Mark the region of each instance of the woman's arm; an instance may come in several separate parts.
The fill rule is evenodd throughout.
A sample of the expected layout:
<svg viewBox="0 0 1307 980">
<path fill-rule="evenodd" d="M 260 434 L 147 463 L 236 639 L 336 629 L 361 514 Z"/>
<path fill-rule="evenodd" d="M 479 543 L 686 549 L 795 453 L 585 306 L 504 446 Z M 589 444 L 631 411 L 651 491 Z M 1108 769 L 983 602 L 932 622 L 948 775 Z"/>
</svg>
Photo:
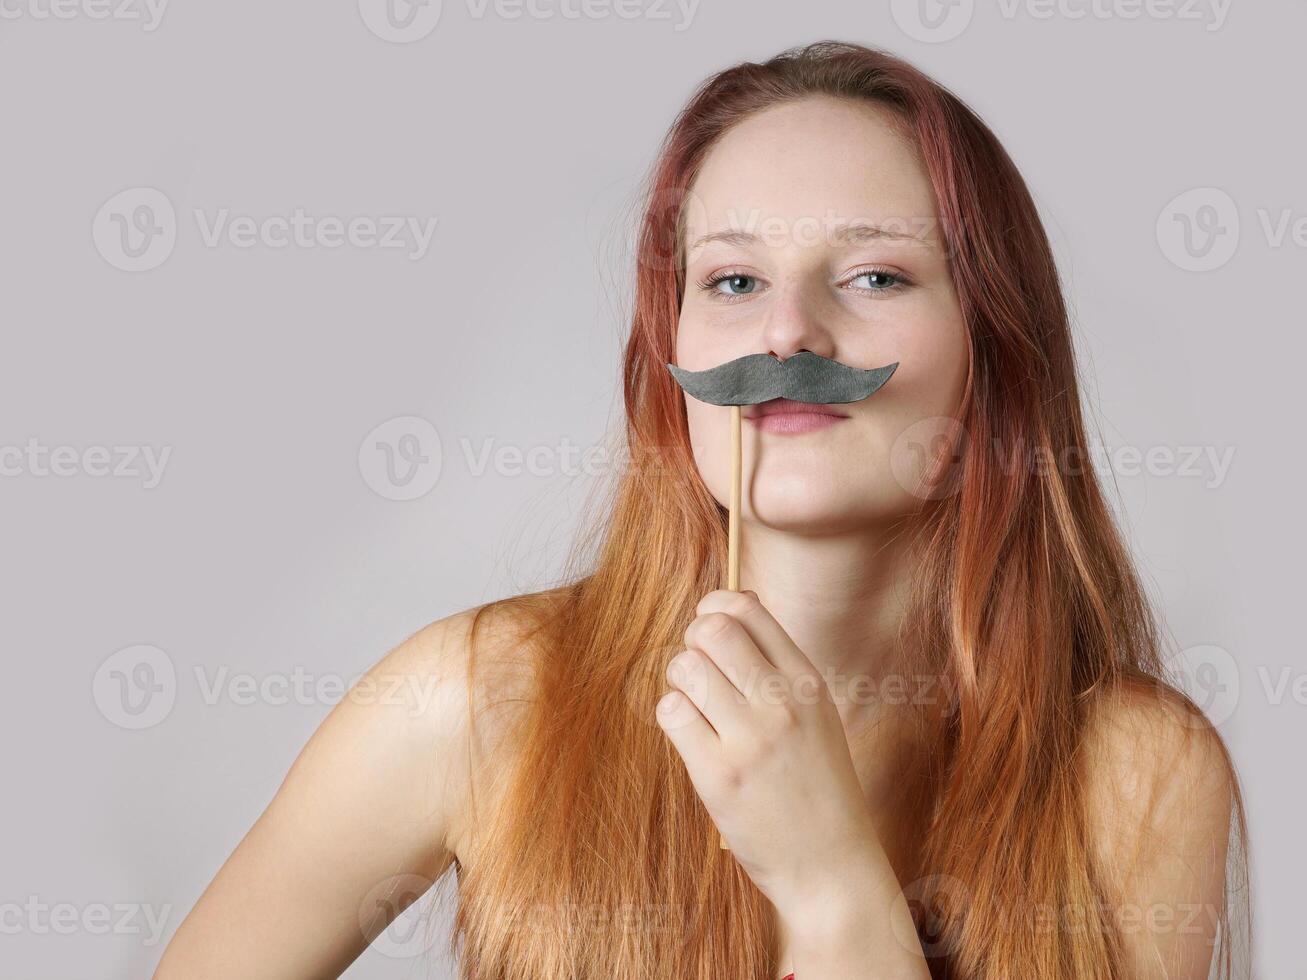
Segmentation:
<svg viewBox="0 0 1307 980">
<path fill-rule="evenodd" d="M 467 729 L 466 630 L 469 612 L 430 624 L 387 655 L 336 705 L 300 753 L 273 800 L 219 871 L 170 942 L 155 973 L 156 980 L 239 977 L 243 980 L 337 977 L 388 922 L 379 920 L 366 935 L 365 926 L 377 909 L 362 906 L 395 876 L 414 875 L 432 883 L 448 869 L 467 783 Z"/>
<path fill-rule="evenodd" d="M 802 919 L 780 922 L 791 952 L 795 980 L 830 977 L 846 980 L 930 980 L 931 975 L 911 914 L 896 875 L 882 847 L 873 839 L 867 846 L 847 855 L 847 862 L 836 876 L 813 882 L 811 896 L 801 903 Z"/>
</svg>

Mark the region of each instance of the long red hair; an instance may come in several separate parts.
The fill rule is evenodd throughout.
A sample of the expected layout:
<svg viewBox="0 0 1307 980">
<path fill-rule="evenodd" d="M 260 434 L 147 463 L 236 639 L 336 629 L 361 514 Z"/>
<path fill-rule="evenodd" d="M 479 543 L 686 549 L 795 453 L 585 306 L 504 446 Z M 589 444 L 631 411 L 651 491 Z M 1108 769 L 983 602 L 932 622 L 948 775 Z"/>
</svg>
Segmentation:
<svg viewBox="0 0 1307 980">
<path fill-rule="evenodd" d="M 707 80 L 675 119 L 650 175 L 638 247 L 634 318 L 623 361 L 628 458 L 594 554 L 560 589 L 507 599 L 481 608 L 529 624 L 530 680 L 512 735 L 513 756 L 496 809 L 474 816 L 477 861 L 461 868 L 453 942 L 467 980 L 772 980 L 777 940 L 772 909 L 719 840 L 678 756 L 653 718 L 666 667 L 701 597 L 724 581 L 724 512 L 703 486 L 691 455 L 682 393 L 668 375 L 683 289 L 681 207 L 707 150 L 735 123 L 771 105 L 817 95 L 868 101 L 891 108 L 915 141 L 935 192 L 941 229 L 969 335 L 971 371 L 959 421 L 964 434 L 952 491 L 924 504 L 917 583 L 901 634 L 903 663 L 944 678 L 954 710 L 921 717 L 919 747 L 899 808 L 919 830 L 901 879 L 917 906 L 922 942 L 936 977 L 1125 977 L 1129 971 L 1101 905 L 1112 893 L 1087 839 L 1084 745 L 1092 709 L 1128 692 L 1142 692 L 1184 712 L 1195 732 L 1210 730 L 1197 707 L 1167 680 L 1157 625 L 1092 468 L 1060 464 L 1089 458 L 1068 320 L 1052 253 L 1023 179 L 991 131 L 961 100 L 899 58 L 862 46 L 826 41 L 727 69 Z M 1049 929 L 1024 909 L 1083 909 L 1082 929 Z M 1228 904 L 1221 909 L 1221 972 L 1231 974 Z M 1221 747 L 1230 775 L 1240 845 L 1245 821 L 1232 765 Z"/>
</svg>

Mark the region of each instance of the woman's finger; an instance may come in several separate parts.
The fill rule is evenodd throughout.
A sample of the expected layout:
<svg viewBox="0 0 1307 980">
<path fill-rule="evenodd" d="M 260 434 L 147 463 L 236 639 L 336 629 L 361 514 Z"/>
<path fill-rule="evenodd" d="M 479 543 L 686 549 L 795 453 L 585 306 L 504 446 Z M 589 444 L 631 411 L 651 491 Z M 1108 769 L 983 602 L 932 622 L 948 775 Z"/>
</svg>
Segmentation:
<svg viewBox="0 0 1307 980">
<path fill-rule="evenodd" d="M 726 612 L 717 611 L 703 614 L 692 621 L 685 631 L 684 638 L 687 647 L 703 651 L 741 695 L 743 700 L 757 703 L 760 691 L 768 677 L 776 675 L 776 669 L 760 650 L 750 635 L 738 619 Z"/>
<path fill-rule="evenodd" d="M 668 667 L 667 680 L 692 701 L 694 705 L 721 739 L 738 732 L 746 725 L 748 705 L 744 696 L 726 677 L 708 654 L 698 648 L 688 648 L 673 658 Z"/>
<path fill-rule="evenodd" d="M 674 689 L 663 696 L 656 705 L 656 720 L 685 763 L 692 782 L 702 798 L 711 761 L 720 756 L 720 741 L 716 733 L 697 707 L 684 692 Z"/>
<path fill-rule="evenodd" d="M 700 600 L 695 612 L 701 615 L 717 612 L 724 612 L 738 620 L 765 658 L 781 673 L 791 678 L 815 671 L 815 667 L 761 602 L 755 593 L 714 590 Z"/>
</svg>

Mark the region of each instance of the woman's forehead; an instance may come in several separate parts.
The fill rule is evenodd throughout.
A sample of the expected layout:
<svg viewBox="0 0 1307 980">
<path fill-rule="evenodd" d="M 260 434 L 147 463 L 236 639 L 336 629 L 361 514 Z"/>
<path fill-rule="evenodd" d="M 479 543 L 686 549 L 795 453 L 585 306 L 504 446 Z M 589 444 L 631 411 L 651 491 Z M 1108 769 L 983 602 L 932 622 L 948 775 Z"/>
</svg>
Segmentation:
<svg viewBox="0 0 1307 980">
<path fill-rule="evenodd" d="M 905 140 L 889 109 L 845 100 L 823 99 L 790 103 L 764 110 L 729 129 L 708 153 L 686 197 L 683 221 L 687 246 L 713 233 L 744 232 L 784 239 L 819 229 L 823 231 L 870 225 L 915 229 L 917 234 L 936 223 L 936 207 L 932 186 L 913 144 Z"/>
</svg>

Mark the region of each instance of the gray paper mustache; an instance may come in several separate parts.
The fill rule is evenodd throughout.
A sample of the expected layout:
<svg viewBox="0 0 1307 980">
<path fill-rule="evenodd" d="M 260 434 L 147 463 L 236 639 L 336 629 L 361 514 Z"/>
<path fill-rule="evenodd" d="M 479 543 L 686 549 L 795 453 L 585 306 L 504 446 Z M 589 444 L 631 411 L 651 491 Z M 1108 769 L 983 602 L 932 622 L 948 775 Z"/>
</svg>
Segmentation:
<svg viewBox="0 0 1307 980">
<path fill-rule="evenodd" d="M 751 405 L 777 398 L 820 404 L 848 403 L 864 399 L 879 389 L 892 375 L 899 362 L 873 369 L 858 369 L 807 351 L 801 351 L 782 361 L 768 354 L 756 353 L 744 356 L 703 371 L 687 371 L 669 363 L 667 368 L 684 391 L 698 400 L 715 405 Z"/>
</svg>

